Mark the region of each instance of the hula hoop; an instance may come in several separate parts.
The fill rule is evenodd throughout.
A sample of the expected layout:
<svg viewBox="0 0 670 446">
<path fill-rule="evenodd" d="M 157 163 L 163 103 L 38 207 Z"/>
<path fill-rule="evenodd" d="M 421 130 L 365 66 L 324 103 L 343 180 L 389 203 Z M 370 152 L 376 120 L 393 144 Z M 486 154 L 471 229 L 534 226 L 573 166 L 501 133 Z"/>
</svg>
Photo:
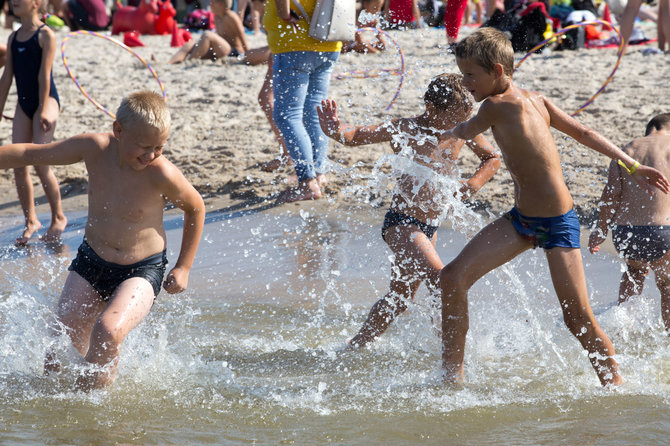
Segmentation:
<svg viewBox="0 0 670 446">
<path fill-rule="evenodd" d="M 100 110 L 113 119 L 116 119 L 115 115 L 109 111 L 87 93 L 79 83 L 68 66 L 67 59 L 65 51 L 67 42 L 70 38 L 76 35 L 88 35 L 98 37 L 109 41 L 122 48 L 134 56 L 143 63 L 143 64 L 151 73 L 157 82 L 161 90 L 162 96 L 164 101 L 167 102 L 167 97 L 165 88 L 154 69 L 149 64 L 149 63 L 133 50 L 124 44 L 108 36 L 96 32 L 84 30 L 79 30 L 70 33 L 64 37 L 61 46 L 61 55 L 66 71 L 77 87 L 86 98 Z"/>
<path fill-rule="evenodd" d="M 385 111 L 389 111 L 399 96 L 404 81 L 405 73 L 405 64 L 403 52 L 397 41 L 387 32 L 381 29 L 372 27 L 364 27 L 356 30 L 356 33 L 361 33 L 367 31 L 374 32 L 378 34 L 382 34 L 389 38 L 396 48 L 400 59 L 400 66 L 397 70 L 381 69 L 379 71 L 400 75 L 399 85 L 393 97 L 389 104 L 385 109 Z M 337 79 L 344 79 L 349 74 L 353 77 L 362 72 L 355 70 L 350 72 L 340 73 L 334 76 Z M 374 70 L 363 70 L 362 73 L 368 73 Z M 377 76 L 364 76 L 360 78 L 375 77 Z"/>
<path fill-rule="evenodd" d="M 609 22 L 601 20 L 594 20 L 596 21 L 584 22 L 568 26 L 557 31 L 552 37 L 541 42 L 529 51 L 516 65 L 514 70 L 516 71 L 520 65 L 536 51 L 544 46 L 556 37 L 564 34 L 572 29 L 579 27 L 590 25 L 603 25 L 611 28 L 618 34 L 620 45 L 617 53 L 618 57 L 613 69 L 607 79 L 592 97 L 570 116 L 577 115 L 593 102 L 604 90 L 607 85 L 609 84 L 618 68 L 624 54 L 624 43 L 621 36 L 620 31 Z"/>
</svg>

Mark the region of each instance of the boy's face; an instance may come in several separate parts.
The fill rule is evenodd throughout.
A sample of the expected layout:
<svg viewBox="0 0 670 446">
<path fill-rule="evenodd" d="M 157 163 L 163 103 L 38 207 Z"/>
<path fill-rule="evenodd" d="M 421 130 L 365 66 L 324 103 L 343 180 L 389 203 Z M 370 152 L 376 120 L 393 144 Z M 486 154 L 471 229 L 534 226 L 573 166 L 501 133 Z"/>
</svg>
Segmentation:
<svg viewBox="0 0 670 446">
<path fill-rule="evenodd" d="M 462 83 L 465 87 L 473 96 L 476 101 L 479 102 L 485 99 L 493 93 L 497 76 L 495 72 L 489 73 L 480 65 L 475 62 L 471 59 L 463 59 L 457 58 L 456 60 L 460 71 L 463 75 Z"/>
<path fill-rule="evenodd" d="M 139 171 L 145 168 L 161 155 L 164 146 L 168 138 L 169 130 L 162 131 L 152 126 L 141 124 L 132 125 L 124 128 L 118 122 L 114 122 L 114 133 L 119 141 L 119 151 L 121 160 L 121 164 L 130 166 L 133 169 Z"/>
</svg>

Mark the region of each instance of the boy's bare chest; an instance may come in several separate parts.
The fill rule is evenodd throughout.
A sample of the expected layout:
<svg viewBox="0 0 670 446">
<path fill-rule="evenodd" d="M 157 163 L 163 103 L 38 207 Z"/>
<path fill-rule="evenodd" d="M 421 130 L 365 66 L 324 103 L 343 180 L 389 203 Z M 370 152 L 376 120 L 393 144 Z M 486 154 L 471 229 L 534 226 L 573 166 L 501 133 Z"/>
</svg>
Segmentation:
<svg viewBox="0 0 670 446">
<path fill-rule="evenodd" d="M 146 172 L 131 172 L 131 176 L 121 173 L 113 168 L 96 176 L 91 175 L 89 182 L 89 216 L 96 215 L 105 220 L 118 220 L 130 223 L 140 223 L 153 216 L 161 214 L 164 203 L 163 199 L 158 189 L 150 180 L 147 175 L 140 175 Z"/>
</svg>

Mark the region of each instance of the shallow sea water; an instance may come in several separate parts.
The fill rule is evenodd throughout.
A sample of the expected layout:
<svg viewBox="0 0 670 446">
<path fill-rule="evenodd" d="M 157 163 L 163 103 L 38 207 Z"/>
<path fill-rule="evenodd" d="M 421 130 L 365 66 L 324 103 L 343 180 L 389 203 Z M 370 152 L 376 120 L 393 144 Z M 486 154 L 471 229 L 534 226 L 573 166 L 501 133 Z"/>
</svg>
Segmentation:
<svg viewBox="0 0 670 446">
<path fill-rule="evenodd" d="M 0 250 L 0 444 L 8 444 L 384 444 L 666 444 L 670 434 L 670 342 L 661 325 L 659 296 L 650 278 L 644 295 L 622 306 L 614 307 L 621 265 L 613 254 L 584 255 L 591 301 L 600 323 L 614 342 L 625 384 L 616 392 L 602 390 L 583 350 L 563 325 L 542 252 L 527 252 L 503 270 L 487 275 L 470 290 L 470 329 L 466 354 L 466 384 L 461 388 L 446 387 L 440 379 L 440 350 L 433 301 L 423 287 L 408 311 L 375 344 L 356 352 L 343 349 L 344 341 L 356 333 L 373 302 L 387 293 L 391 254 L 379 235 L 384 209 L 369 209 L 353 212 L 333 207 L 324 216 L 307 206 L 301 211 L 292 206 L 255 213 L 210 212 L 187 292 L 177 295 L 160 294 L 149 316 L 126 340 L 116 382 L 111 388 L 86 394 L 70 391 L 79 361 L 64 338 L 51 338 L 48 330 L 68 267 L 82 238 L 85 215 L 72 215 L 60 252 L 37 242 L 27 249 L 9 248 L 21 225 L 15 218 L 1 221 Z M 444 261 L 455 257 L 467 239 L 444 225 L 438 232 L 438 251 Z M 53 343 L 62 350 L 66 367 L 59 377 L 42 376 L 43 352 Z M 181 217 L 167 216 L 169 260 L 175 261 L 180 243 Z"/>
</svg>

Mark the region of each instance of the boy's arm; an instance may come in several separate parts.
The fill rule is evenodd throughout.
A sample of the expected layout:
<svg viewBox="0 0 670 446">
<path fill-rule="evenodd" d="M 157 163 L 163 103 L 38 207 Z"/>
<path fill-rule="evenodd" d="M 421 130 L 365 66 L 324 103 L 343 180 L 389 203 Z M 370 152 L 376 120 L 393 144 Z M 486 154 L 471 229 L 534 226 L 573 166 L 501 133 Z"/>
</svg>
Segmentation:
<svg viewBox="0 0 670 446">
<path fill-rule="evenodd" d="M 544 98 L 545 106 L 549 113 L 551 126 L 573 138 L 578 142 L 618 162 L 620 161 L 639 185 L 645 188 L 649 193 L 653 193 L 653 186 L 667 194 L 670 190 L 670 184 L 665 176 L 657 170 L 651 167 L 640 164 L 630 156 L 625 153 L 605 137 L 594 130 L 580 123 L 546 98 Z"/>
<path fill-rule="evenodd" d="M 460 189 L 463 199 L 470 197 L 483 187 L 483 185 L 491 179 L 499 168 L 501 164 L 500 156 L 486 138 L 481 134 L 476 136 L 473 140 L 466 141 L 466 145 L 471 149 L 480 160 L 480 164 L 470 179 L 467 180 Z"/>
<path fill-rule="evenodd" d="M 249 51 L 248 41 L 247 40 L 244 28 L 244 26 L 241 19 L 240 19 L 239 15 L 233 12 L 235 16 L 235 22 L 236 32 L 238 35 L 242 43 L 243 49 L 245 53 Z"/>
<path fill-rule="evenodd" d="M 317 111 L 321 127 L 324 133 L 331 138 L 347 146 L 354 146 L 391 141 L 392 135 L 387 125 L 362 126 L 358 127 L 351 125 L 345 125 L 341 123 L 337 114 L 337 104 L 332 100 L 327 99 L 322 101 L 321 107 L 317 107 Z"/>
<path fill-rule="evenodd" d="M 102 136 L 97 134 L 89 134 L 87 135 L 79 135 L 62 141 L 45 144 L 12 144 L 0 147 L 0 169 L 14 168 L 35 165 L 66 165 L 75 163 L 83 160 L 86 152 L 94 147 L 99 148 L 105 143 L 101 139 Z"/>
<path fill-rule="evenodd" d="M 614 220 L 620 204 L 622 191 L 620 173 L 622 172 L 614 159 L 610 164 L 608 175 L 608 181 L 603 189 L 599 203 L 599 217 L 595 229 L 591 232 L 588 243 L 589 249 L 592 254 L 599 251 L 599 245 L 606 240 L 610 224 Z"/>
<path fill-rule="evenodd" d="M 494 106 L 489 99 L 488 99 L 483 102 L 475 116 L 468 120 L 463 122 L 446 132 L 446 136 L 461 139 L 468 141 L 474 138 L 492 126 L 494 114 Z"/>
<path fill-rule="evenodd" d="M 182 292 L 187 288 L 189 274 L 192 267 L 197 249 L 203 229 L 205 217 L 205 206 L 202 197 L 175 166 L 171 165 L 167 175 L 164 195 L 167 199 L 184 212 L 183 234 L 180 251 L 176 264 L 168 274 L 163 284 L 164 289 L 171 294 Z"/>
</svg>

